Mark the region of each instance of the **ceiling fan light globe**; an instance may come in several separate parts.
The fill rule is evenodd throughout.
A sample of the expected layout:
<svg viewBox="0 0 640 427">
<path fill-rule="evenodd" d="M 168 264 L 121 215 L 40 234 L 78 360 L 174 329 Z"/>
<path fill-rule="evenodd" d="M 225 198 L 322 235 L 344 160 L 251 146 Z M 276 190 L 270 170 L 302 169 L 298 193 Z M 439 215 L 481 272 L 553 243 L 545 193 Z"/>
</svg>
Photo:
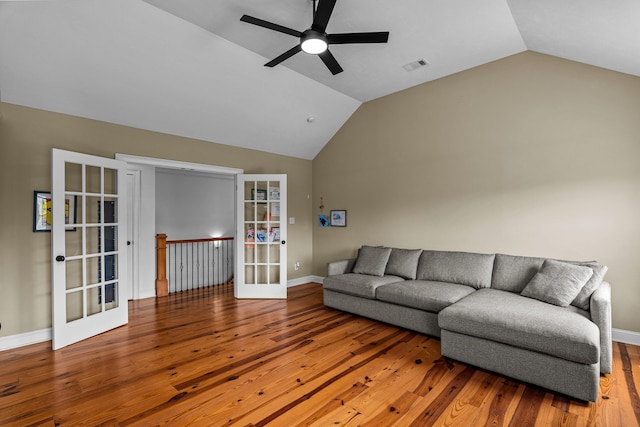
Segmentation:
<svg viewBox="0 0 640 427">
<path fill-rule="evenodd" d="M 328 46 L 326 41 L 319 38 L 307 38 L 301 42 L 301 47 L 303 51 L 309 54 L 319 54 L 327 50 Z"/>
<path fill-rule="evenodd" d="M 306 53 L 311 54 L 320 54 L 326 51 L 328 47 L 328 43 L 327 39 L 326 34 L 320 32 L 310 28 L 302 33 L 300 40 L 300 46 L 302 50 Z"/>
</svg>

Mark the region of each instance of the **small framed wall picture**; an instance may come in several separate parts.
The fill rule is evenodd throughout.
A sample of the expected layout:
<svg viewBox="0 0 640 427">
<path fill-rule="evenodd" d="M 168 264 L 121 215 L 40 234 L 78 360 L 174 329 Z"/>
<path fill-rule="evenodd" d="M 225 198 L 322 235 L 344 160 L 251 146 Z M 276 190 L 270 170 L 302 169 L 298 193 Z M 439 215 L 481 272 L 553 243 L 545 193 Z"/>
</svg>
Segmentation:
<svg viewBox="0 0 640 427">
<path fill-rule="evenodd" d="M 52 213 L 51 215 L 52 208 L 51 193 L 40 191 L 34 191 L 34 215 L 33 230 L 34 232 L 43 231 L 51 231 L 52 219 Z"/>
<path fill-rule="evenodd" d="M 318 217 L 318 226 L 321 227 L 329 227 L 330 225 L 330 220 L 327 216 L 326 214 L 319 214 Z"/>
<path fill-rule="evenodd" d="M 330 225 L 333 227 L 346 227 L 347 223 L 347 211 L 345 210 L 331 210 L 330 213 Z"/>
<path fill-rule="evenodd" d="M 34 191 L 34 207 L 33 232 L 51 231 L 52 219 L 52 200 L 50 192 L 40 191 Z M 71 197 L 65 198 L 65 224 L 76 224 L 76 210 L 77 196 L 73 196 Z M 65 231 L 75 231 L 75 227 L 71 226 L 67 226 Z"/>
</svg>

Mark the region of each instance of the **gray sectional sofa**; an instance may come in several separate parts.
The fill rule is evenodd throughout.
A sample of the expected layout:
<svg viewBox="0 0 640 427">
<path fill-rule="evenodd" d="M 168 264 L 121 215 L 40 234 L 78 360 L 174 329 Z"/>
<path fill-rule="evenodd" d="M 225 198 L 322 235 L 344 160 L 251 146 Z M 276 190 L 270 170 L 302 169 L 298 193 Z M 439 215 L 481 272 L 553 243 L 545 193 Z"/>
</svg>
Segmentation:
<svg viewBox="0 0 640 427">
<path fill-rule="evenodd" d="M 441 338 L 441 350 L 444 356 L 530 383 L 585 401 L 597 401 L 600 375 L 612 372 L 612 361 L 610 284 L 602 280 L 608 268 L 596 262 L 575 262 L 532 257 L 363 246 L 359 251 L 357 258 L 330 263 L 323 285 L 324 305 Z"/>
</svg>

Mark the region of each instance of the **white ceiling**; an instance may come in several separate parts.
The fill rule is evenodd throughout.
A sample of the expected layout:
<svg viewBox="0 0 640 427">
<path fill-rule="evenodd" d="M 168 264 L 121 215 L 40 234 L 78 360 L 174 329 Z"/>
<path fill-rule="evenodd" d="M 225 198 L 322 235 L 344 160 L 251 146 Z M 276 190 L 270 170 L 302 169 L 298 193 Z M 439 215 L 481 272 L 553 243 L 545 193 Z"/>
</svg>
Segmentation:
<svg viewBox="0 0 640 427">
<path fill-rule="evenodd" d="M 334 77 L 316 56 L 299 53 L 273 69 L 262 65 L 295 45 L 297 38 L 241 22 L 240 16 L 247 14 L 302 31 L 308 27 L 312 19 L 311 0 L 64 0 L 60 1 L 0 1 L 0 94 L 2 101 L 134 127 L 308 159 L 312 159 L 363 102 L 527 50 L 531 50 L 639 76 L 640 72 L 640 0 L 412 0 L 338 0 L 327 29 L 328 33 L 379 31 L 390 31 L 388 44 L 334 45 L 330 49 L 345 71 Z M 408 73 L 402 65 L 423 58 L 430 64 Z"/>
</svg>

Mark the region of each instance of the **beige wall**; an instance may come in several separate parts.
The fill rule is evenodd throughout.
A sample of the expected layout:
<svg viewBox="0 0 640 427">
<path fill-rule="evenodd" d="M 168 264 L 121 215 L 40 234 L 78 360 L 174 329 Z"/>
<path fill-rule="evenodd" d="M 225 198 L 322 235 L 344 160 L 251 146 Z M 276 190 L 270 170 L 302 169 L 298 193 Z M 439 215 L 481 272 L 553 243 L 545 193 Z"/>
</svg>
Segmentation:
<svg viewBox="0 0 640 427">
<path fill-rule="evenodd" d="M 0 113 L 0 220 L 0 319 L 2 326 L 0 337 L 44 329 L 51 326 L 50 256 L 51 248 L 50 233 L 32 233 L 33 190 L 49 191 L 51 187 L 51 148 L 57 148 L 113 158 L 115 153 L 121 153 L 238 168 L 244 169 L 246 173 L 288 173 L 288 215 L 296 217 L 296 225 L 290 225 L 288 239 L 289 279 L 311 275 L 311 200 L 306 197 L 311 191 L 311 161 L 183 138 L 2 103 Z M 293 271 L 294 261 L 301 261 L 301 270 Z"/>
<path fill-rule="evenodd" d="M 355 255 L 356 248 L 363 244 L 505 253 L 575 259 L 596 259 L 610 266 L 607 278 L 613 285 L 614 327 L 640 332 L 640 133 L 640 78 L 528 52 L 364 104 L 312 162 L 130 128 L 8 104 L 0 103 L 0 273 L 0 337 L 50 327 L 50 233 L 32 233 L 33 190 L 50 190 L 50 152 L 52 147 L 110 157 L 116 152 L 241 168 L 248 173 L 288 173 L 289 215 L 296 217 L 296 224 L 289 227 L 289 278 L 324 274 L 327 261 Z M 326 214 L 331 209 L 348 209 L 348 227 L 319 229 L 315 224 L 320 196 L 324 197 Z M 301 261 L 301 270 L 292 272 L 293 262 Z M 313 180 L 313 199 L 307 199 Z"/>
<path fill-rule="evenodd" d="M 324 275 L 327 261 L 353 256 L 361 244 L 542 256 L 581 260 L 596 259 L 610 266 L 607 276 L 613 287 L 613 327 L 640 332 L 640 78 L 530 52 L 524 53 L 363 104 L 313 162 L 313 212 L 317 217 L 320 196 L 324 197 L 325 213 L 332 209 L 348 209 L 347 228 L 313 228 L 314 274 Z"/>
</svg>

